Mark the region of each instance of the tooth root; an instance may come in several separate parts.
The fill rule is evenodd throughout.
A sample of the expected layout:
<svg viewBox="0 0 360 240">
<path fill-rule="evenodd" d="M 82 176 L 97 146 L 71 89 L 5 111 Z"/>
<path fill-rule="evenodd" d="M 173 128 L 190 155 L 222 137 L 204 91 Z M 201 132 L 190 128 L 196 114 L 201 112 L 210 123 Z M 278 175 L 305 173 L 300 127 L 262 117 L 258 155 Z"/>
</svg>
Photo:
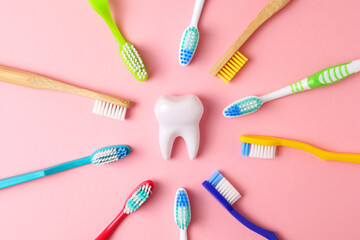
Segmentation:
<svg viewBox="0 0 360 240">
<path fill-rule="evenodd" d="M 166 160 L 170 158 L 173 144 L 176 137 L 180 136 L 185 140 L 187 147 L 190 159 L 194 159 L 198 152 L 200 136 L 199 125 L 200 120 L 203 114 L 203 106 L 199 98 L 194 95 L 186 95 L 182 96 L 163 96 L 158 99 L 155 105 L 154 110 L 157 119 L 159 123 L 160 130 L 159 131 L 159 139 L 161 151 Z"/>
<path fill-rule="evenodd" d="M 194 159 L 196 156 L 198 151 L 200 139 L 200 135 L 199 126 L 197 123 L 197 126 L 193 126 L 186 130 L 182 136 L 186 143 L 187 148 L 189 157 L 190 159 Z"/>
<path fill-rule="evenodd" d="M 160 128 L 159 133 L 159 138 L 160 148 L 163 156 L 165 160 L 167 160 L 169 159 L 171 154 L 174 141 L 176 137 L 172 132 L 167 129 Z"/>
</svg>

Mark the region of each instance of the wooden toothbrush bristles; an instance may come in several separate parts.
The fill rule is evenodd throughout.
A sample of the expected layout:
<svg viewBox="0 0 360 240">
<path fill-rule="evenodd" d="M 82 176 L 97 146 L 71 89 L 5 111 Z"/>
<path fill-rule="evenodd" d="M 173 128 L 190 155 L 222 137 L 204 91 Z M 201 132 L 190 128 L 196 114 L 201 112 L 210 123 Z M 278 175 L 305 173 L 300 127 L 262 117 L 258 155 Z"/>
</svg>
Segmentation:
<svg viewBox="0 0 360 240">
<path fill-rule="evenodd" d="M 117 105 L 122 107 L 129 108 L 131 107 L 131 102 L 127 100 L 114 97 L 106 94 L 100 93 L 75 86 L 58 81 L 42 76 L 32 73 L 20 70 L 7 67 L 0 66 L 0 81 L 31 88 L 43 89 L 54 90 L 62 91 L 86 97 L 101 101 L 102 101 Z"/>
<path fill-rule="evenodd" d="M 213 76 L 215 76 L 229 60 L 239 49 L 247 40 L 260 26 L 277 12 L 289 3 L 292 0 L 270 0 L 256 17 L 245 30 L 218 61 L 209 72 Z"/>
</svg>

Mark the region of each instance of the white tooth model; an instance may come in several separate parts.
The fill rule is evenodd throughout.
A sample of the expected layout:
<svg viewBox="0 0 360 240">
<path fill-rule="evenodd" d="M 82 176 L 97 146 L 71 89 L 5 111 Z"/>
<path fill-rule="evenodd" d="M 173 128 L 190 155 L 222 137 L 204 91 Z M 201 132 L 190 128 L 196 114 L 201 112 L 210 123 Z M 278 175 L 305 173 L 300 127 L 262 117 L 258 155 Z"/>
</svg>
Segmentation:
<svg viewBox="0 0 360 240">
<path fill-rule="evenodd" d="M 159 124 L 159 141 L 162 154 L 165 160 L 168 160 L 170 157 L 174 140 L 178 137 L 182 137 L 186 143 L 190 159 L 194 159 L 196 156 L 198 151 L 200 138 L 199 123 L 203 113 L 203 104 L 197 96 L 190 94 L 189 95 L 179 96 L 168 96 L 170 95 L 161 96 L 157 101 L 155 105 L 154 111 Z"/>
</svg>

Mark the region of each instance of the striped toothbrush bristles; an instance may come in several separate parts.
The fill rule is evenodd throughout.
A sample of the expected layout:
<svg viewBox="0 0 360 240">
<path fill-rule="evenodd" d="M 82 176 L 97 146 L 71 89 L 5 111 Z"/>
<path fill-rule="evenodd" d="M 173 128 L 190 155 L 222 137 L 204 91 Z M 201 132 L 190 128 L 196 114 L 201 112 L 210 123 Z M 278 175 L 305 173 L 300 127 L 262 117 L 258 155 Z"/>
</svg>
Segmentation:
<svg viewBox="0 0 360 240">
<path fill-rule="evenodd" d="M 113 162 L 123 158 L 129 154 L 130 152 L 130 148 L 126 146 L 121 147 L 113 146 L 115 147 L 111 147 L 98 151 L 93 155 L 91 160 L 93 164 L 100 165 L 101 165 Z"/>
<path fill-rule="evenodd" d="M 102 101 L 98 100 L 96 100 L 94 105 L 93 112 L 95 114 L 101 115 L 104 116 L 123 121 L 125 118 L 127 108 L 117 105 Z"/>
<path fill-rule="evenodd" d="M 251 144 L 242 142 L 241 149 L 241 155 L 246 156 L 248 156 L 254 158 L 271 159 L 275 157 L 276 150 L 276 146 L 259 145 L 255 144 Z"/>
<path fill-rule="evenodd" d="M 217 76 L 221 78 L 223 81 L 227 83 L 232 80 L 232 79 L 235 75 L 242 67 L 248 60 L 246 57 L 239 52 L 237 51 L 227 62 L 220 70 L 217 74 Z"/>
<path fill-rule="evenodd" d="M 124 210 L 126 214 L 131 214 L 131 213 L 136 211 L 149 197 L 152 192 L 152 185 L 148 184 L 150 183 L 145 183 L 147 184 L 145 185 L 140 186 L 137 190 L 127 201 L 125 206 L 125 210 Z"/>
<path fill-rule="evenodd" d="M 188 228 L 189 222 L 190 224 L 191 216 L 190 203 L 188 195 L 186 191 L 186 190 L 181 188 L 177 190 L 176 194 L 175 199 L 174 213 L 175 221 L 179 228 L 183 230 Z"/>
<path fill-rule="evenodd" d="M 238 200 L 239 200 L 241 196 L 239 192 L 217 171 L 215 171 L 208 181 L 211 185 L 213 185 L 216 190 L 232 205 Z"/>
</svg>

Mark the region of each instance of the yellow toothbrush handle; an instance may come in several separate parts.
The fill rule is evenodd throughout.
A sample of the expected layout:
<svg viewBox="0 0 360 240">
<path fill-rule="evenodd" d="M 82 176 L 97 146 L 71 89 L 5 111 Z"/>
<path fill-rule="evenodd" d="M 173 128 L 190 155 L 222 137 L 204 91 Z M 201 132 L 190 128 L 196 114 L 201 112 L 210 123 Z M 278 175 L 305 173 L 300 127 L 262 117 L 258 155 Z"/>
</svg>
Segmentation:
<svg viewBox="0 0 360 240">
<path fill-rule="evenodd" d="M 320 149 L 305 143 L 300 142 L 292 140 L 285 139 L 281 139 L 279 138 L 281 147 L 282 146 L 286 146 L 295 148 L 303 150 L 311 153 L 317 156 L 323 160 L 343 161 L 346 162 L 360 163 L 360 154 L 339 153 L 331 152 Z"/>
</svg>

